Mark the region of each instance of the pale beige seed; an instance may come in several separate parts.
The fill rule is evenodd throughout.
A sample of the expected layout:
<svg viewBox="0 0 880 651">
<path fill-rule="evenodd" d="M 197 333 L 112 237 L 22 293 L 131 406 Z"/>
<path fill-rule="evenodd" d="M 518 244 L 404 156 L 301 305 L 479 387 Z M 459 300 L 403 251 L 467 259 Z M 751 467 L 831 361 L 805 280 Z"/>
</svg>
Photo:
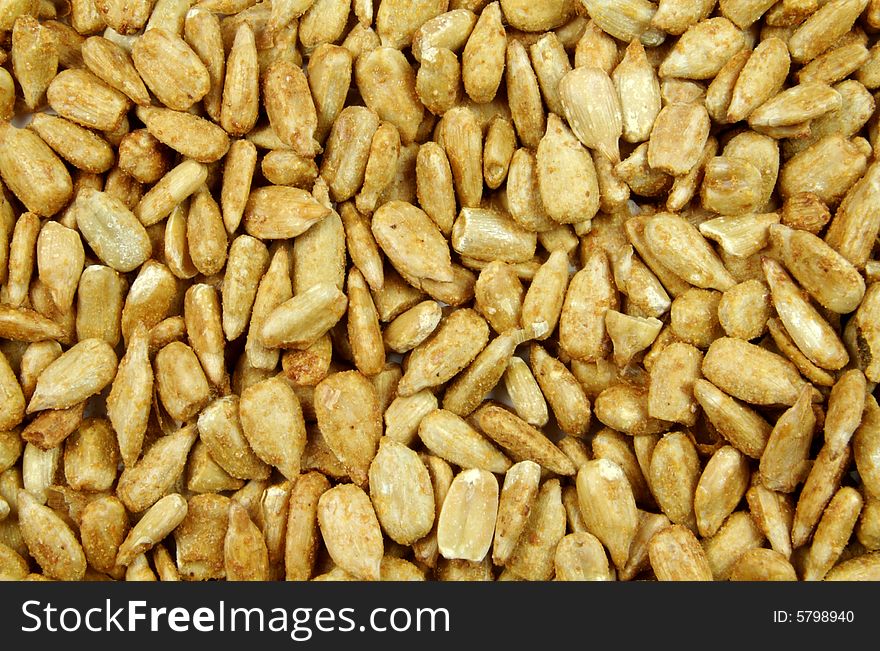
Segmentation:
<svg viewBox="0 0 880 651">
<path fill-rule="evenodd" d="M 630 547 L 630 553 L 626 566 L 618 571 L 618 579 L 623 580 L 631 580 L 641 572 L 649 567 L 649 544 L 654 534 L 670 525 L 669 519 L 664 514 L 655 514 L 640 510 L 638 513 L 639 517 L 639 525 Z"/>
<path fill-rule="evenodd" d="M 438 133 L 448 160 L 457 196 L 462 207 L 480 208 L 483 186 L 483 160 L 482 131 L 475 111 L 465 105 L 448 110 L 438 125 Z M 440 164 L 442 172 L 442 159 L 434 165 Z M 445 224 L 439 224 L 442 228 Z"/>
<path fill-rule="evenodd" d="M 62 351 L 61 346 L 57 341 L 48 340 L 29 344 L 21 357 L 19 375 L 20 386 L 25 398 L 29 400 L 33 393 L 38 377 L 47 366 L 61 355 Z"/>
<path fill-rule="evenodd" d="M 212 458 L 231 475 L 243 479 L 266 479 L 271 469 L 255 453 L 245 436 L 239 414 L 240 410 L 240 399 L 233 395 L 219 398 L 203 409 L 198 418 L 198 427 L 200 438 L 207 446 Z"/>
<path fill-rule="evenodd" d="M 540 427 L 546 424 L 549 417 L 546 401 L 536 380 L 527 364 L 520 357 L 513 356 L 510 360 L 503 376 L 505 387 L 518 416 L 531 425 Z"/>
<path fill-rule="evenodd" d="M 27 108 L 33 111 L 42 101 L 49 84 L 56 74 L 58 63 L 58 47 L 53 33 L 38 22 L 36 18 L 30 15 L 22 15 L 16 20 L 12 30 L 11 57 L 13 71 L 18 82 Z"/>
<path fill-rule="evenodd" d="M 456 252 L 465 257 L 490 262 L 496 260 L 513 263 L 529 261 L 534 255 L 537 239 L 535 234 L 524 230 L 506 214 L 482 208 L 463 208 L 454 223 L 451 234 L 452 247 Z"/>
<path fill-rule="evenodd" d="M 144 511 L 154 504 L 174 487 L 183 472 L 188 455 L 198 435 L 195 425 L 189 425 L 157 440 L 140 458 L 126 467 L 121 474 L 117 488 L 117 494 L 128 509 L 135 513 Z"/>
<path fill-rule="evenodd" d="M 540 475 L 540 467 L 532 461 L 522 461 L 509 469 L 505 475 L 504 483 L 500 495 L 493 547 L 493 561 L 499 565 L 506 565 L 517 547 L 517 543 L 527 526 L 532 508 L 535 504 L 539 489 Z"/>
<path fill-rule="evenodd" d="M 363 185 L 370 151 L 371 142 L 380 124 L 379 116 L 367 107 L 350 106 L 343 110 L 335 121 L 326 144 L 326 150 L 322 159 L 321 176 L 328 184 L 333 198 L 337 201 L 344 201 L 353 197 Z"/>
<path fill-rule="evenodd" d="M 719 71 L 706 90 L 705 104 L 711 118 L 721 124 L 727 124 L 727 113 L 736 84 L 741 73 L 753 52 L 745 48 L 729 59 Z"/>
<path fill-rule="evenodd" d="M 72 193 L 72 181 L 63 163 L 40 137 L 30 130 L 17 128 L 4 121 L 0 126 L 0 174 L 8 189 L 31 211 L 39 215 L 48 216 L 53 215 L 67 203 Z"/>
<path fill-rule="evenodd" d="M 825 443 L 834 451 L 841 452 L 848 447 L 855 431 L 861 423 L 866 401 L 867 384 L 865 377 L 862 372 L 856 369 L 852 369 L 843 373 L 832 388 L 827 404 L 824 427 Z"/>
<path fill-rule="evenodd" d="M 788 559 L 791 555 L 792 550 L 791 537 L 791 529 L 794 512 L 794 506 L 790 497 L 784 494 L 774 492 L 756 483 L 747 491 L 746 496 L 751 516 L 764 534 L 774 550 Z"/>
<path fill-rule="evenodd" d="M 574 133 L 585 146 L 598 151 L 615 164 L 620 161 L 618 140 L 622 133 L 622 112 L 617 90 L 614 86 L 609 75 L 600 69 L 593 67 L 579 67 L 565 75 L 559 83 L 559 91 L 566 118 Z"/>
<path fill-rule="evenodd" d="M 553 358 L 540 346 L 534 344 L 531 348 L 530 361 L 535 377 L 555 416 L 561 430 L 571 436 L 581 437 L 585 436 L 589 427 L 591 414 L 589 401 L 576 378 L 561 361 Z"/>
<path fill-rule="evenodd" d="M 556 548 L 554 563 L 556 580 L 565 581 L 605 581 L 614 579 L 614 575 L 609 567 L 608 559 L 600 540 L 588 532 L 579 532 L 566 535 L 559 543 Z"/>
<path fill-rule="evenodd" d="M 682 33 L 689 27 L 708 17 L 714 7 L 714 3 L 706 0 L 695 2 L 684 2 L 677 0 L 665 0 L 659 3 L 657 11 L 652 20 L 652 25 L 657 28 L 673 35 L 678 35 Z"/>
<path fill-rule="evenodd" d="M 680 176 L 688 173 L 699 163 L 709 135 L 710 120 L 706 109 L 700 103 L 666 105 L 657 116 L 651 131 L 648 149 L 648 162 L 652 168 L 661 170 L 675 176 Z"/>
<path fill-rule="evenodd" d="M 377 312 L 367 284 L 359 270 L 353 268 L 348 274 L 348 309 L 347 330 L 353 358 L 356 368 L 366 375 L 372 376 L 382 371 L 385 364 L 385 346 Z"/>
<path fill-rule="evenodd" d="M 607 378 L 608 385 L 599 388 L 593 404 L 593 408 L 596 418 L 605 425 L 617 431 L 636 436 L 648 435 L 666 431 L 670 428 L 671 423 L 650 417 L 648 407 L 648 390 L 642 387 L 634 386 L 624 383 L 618 383 L 615 378 Z M 583 367 L 579 367 L 583 373 Z M 603 386 L 606 381 L 602 380 Z"/>
<path fill-rule="evenodd" d="M 825 369 L 838 370 L 849 361 L 849 357 L 842 343 L 833 329 L 801 294 L 800 290 L 779 263 L 766 257 L 763 262 L 763 266 L 767 283 L 770 288 L 774 306 L 787 331 L 799 348 L 812 362 Z"/>
<path fill-rule="evenodd" d="M 224 560 L 226 579 L 233 581 L 264 581 L 269 579 L 269 564 L 268 553 L 262 533 L 252 521 L 243 507 L 234 501 L 230 501 L 228 519 L 229 524 L 224 539 Z"/>
<path fill-rule="evenodd" d="M 312 574 L 319 545 L 318 530 L 318 504 L 320 496 L 331 487 L 325 476 L 317 472 L 311 472 L 301 476 L 291 487 L 287 520 L 284 555 L 285 576 L 287 580 L 308 580 Z"/>
<path fill-rule="evenodd" d="M 402 444 L 385 437 L 380 442 L 378 451 L 370 466 L 369 472 L 370 496 L 381 526 L 390 538 L 403 545 L 411 544 L 429 533 L 434 523 L 435 507 L 433 490 L 428 470 L 414 451 Z"/>
<path fill-rule="evenodd" d="M 394 201 L 384 205 L 374 214 L 372 222 L 372 231 L 379 245 L 399 271 L 416 277 L 446 282 L 453 279 L 448 247 L 437 227 L 423 211 L 412 205 L 401 201 Z"/>
<path fill-rule="evenodd" d="M 864 281 L 853 265 L 819 238 L 810 233 L 780 225 L 771 227 L 769 231 L 771 240 L 779 250 L 781 259 L 788 270 L 809 293 L 825 307 L 841 314 L 850 312 L 857 308 L 864 296 Z"/>
<path fill-rule="evenodd" d="M 765 284 L 757 280 L 750 280 L 739 284 L 724 292 L 718 305 L 718 315 L 719 321 L 725 332 L 729 336 L 747 340 L 755 339 L 765 332 L 769 318 L 771 306 L 769 292 Z"/>
<path fill-rule="evenodd" d="M 437 302 L 430 300 L 418 304 L 403 313 L 390 322 L 382 334 L 385 346 L 398 353 L 405 353 L 422 343 L 436 328 L 442 317 L 442 310 Z"/>
<path fill-rule="evenodd" d="M 283 557 L 284 551 L 291 490 L 291 484 L 288 480 L 278 484 L 267 486 L 260 497 L 259 512 L 251 518 L 260 524 L 267 547 L 271 577 L 273 579 L 280 578 L 280 564 Z"/>
<path fill-rule="evenodd" d="M 123 125 L 126 114 L 130 106 L 130 100 L 120 92 L 109 86 L 89 71 L 78 69 L 68 69 L 58 74 L 52 81 L 47 91 L 49 105 L 60 115 L 84 127 L 105 131 L 113 131 Z"/>
<path fill-rule="evenodd" d="M 83 60 L 89 70 L 113 88 L 123 93 L 137 105 L 146 106 L 150 105 L 150 97 L 145 85 L 134 65 L 131 58 L 130 52 L 118 44 L 101 36 L 93 36 L 85 40 L 81 48 Z"/>
<path fill-rule="evenodd" d="M 751 458 L 760 458 L 767 444 L 772 428 L 759 414 L 724 392 L 711 382 L 699 378 L 694 385 L 694 395 L 706 414 L 708 419 L 723 437 L 729 441 L 732 445 Z"/>
<path fill-rule="evenodd" d="M 80 521 L 80 535 L 84 553 L 89 565 L 97 571 L 112 575 L 118 574 L 120 568 L 115 564 L 119 547 L 125 539 L 130 527 L 127 513 L 123 504 L 116 497 L 106 496 L 94 499 L 83 509 Z"/>
<path fill-rule="evenodd" d="M 437 386 L 449 380 L 469 364 L 485 346 L 488 339 L 488 325 L 475 311 L 468 309 L 460 309 L 453 312 L 441 322 L 439 326 L 430 337 L 412 351 L 406 370 L 398 388 L 399 395 L 406 396 L 425 388 Z"/>
<path fill-rule="evenodd" d="M 19 307 L 25 302 L 35 267 L 36 259 L 35 251 L 38 238 L 42 228 L 42 224 L 38 216 L 30 212 L 26 212 L 20 216 L 15 224 L 9 244 L 8 255 L 8 272 L 5 288 L 6 302 L 15 307 Z"/>
<path fill-rule="evenodd" d="M 272 183 L 282 185 L 291 185 L 295 187 L 307 188 L 313 185 L 318 175 L 318 167 L 313 159 L 302 157 L 291 149 L 274 149 L 266 154 L 261 162 L 261 169 L 266 179 Z"/>
<path fill-rule="evenodd" d="M 557 447 L 541 432 L 502 407 L 489 403 L 480 408 L 476 413 L 477 424 L 487 436 L 511 453 L 515 460 L 531 460 L 560 475 L 574 475 L 576 470 L 574 465 L 562 451 Z"/>
<path fill-rule="evenodd" d="M 764 535 L 749 514 L 743 511 L 737 511 L 730 516 L 715 535 L 702 541 L 703 547 L 714 577 L 716 581 L 728 580 L 735 563 L 742 555 L 750 550 L 760 548 L 764 542 Z"/>
<path fill-rule="evenodd" d="M 685 343 L 673 343 L 661 351 L 650 369 L 651 379 L 648 396 L 648 410 L 651 417 L 668 421 L 678 422 L 692 427 L 697 421 L 697 402 L 693 395 L 693 385 L 701 376 L 700 366 L 703 358 L 699 350 Z"/>
<path fill-rule="evenodd" d="M 78 343 L 51 364 L 39 378 L 32 398 L 28 406 L 28 413 L 45 409 L 54 409 L 70 407 L 99 392 L 111 382 L 116 372 L 117 358 L 111 347 L 104 340 L 88 339 Z"/>
<path fill-rule="evenodd" d="M 761 483 L 769 489 L 784 492 L 791 492 L 806 475 L 808 454 L 816 423 L 815 415 L 812 408 L 809 388 L 805 387 L 801 392 L 795 404 L 781 415 L 774 426 L 761 457 L 760 468 Z"/>
<path fill-rule="evenodd" d="M 603 251 L 595 250 L 585 262 L 583 267 L 572 278 L 567 289 L 559 321 L 559 338 L 561 348 L 572 358 L 585 361 L 594 361 L 607 355 L 611 348 L 611 343 L 605 327 L 605 316 L 608 310 L 616 310 L 619 306 L 619 300 L 608 259 Z"/>
<path fill-rule="evenodd" d="M 86 559 L 81 545 L 74 533 L 61 517 L 48 507 L 41 504 L 26 490 L 20 490 L 18 494 L 18 512 L 21 534 L 29 552 L 47 575 L 59 580 L 82 580 L 86 569 Z"/>
<path fill-rule="evenodd" d="M 233 340 L 243 333 L 250 317 L 259 282 L 269 263 L 269 255 L 265 245 L 256 239 L 247 235 L 241 235 L 234 239 L 230 247 L 221 291 L 223 303 L 222 318 L 223 330 L 227 340 Z"/>
<path fill-rule="evenodd" d="M 193 447 L 188 459 L 185 474 L 187 488 L 195 493 L 212 493 L 240 489 L 245 485 L 245 481 L 231 476 L 211 458 L 206 445 L 198 440 Z"/>
<path fill-rule="evenodd" d="M 147 329 L 141 326 L 135 328 L 129 340 L 127 349 L 119 364 L 107 401 L 107 414 L 116 432 L 122 459 L 126 467 L 132 466 L 139 456 L 146 431 L 153 397 L 153 372 L 148 355 L 149 351 L 149 338 Z"/>
<path fill-rule="evenodd" d="M 364 183 L 356 199 L 357 210 L 370 214 L 377 208 L 380 193 L 392 182 L 400 151 L 400 135 L 396 128 L 393 124 L 386 122 L 379 125 L 372 138 L 364 172 Z"/>
<path fill-rule="evenodd" d="M 225 131 L 233 136 L 245 134 L 252 129 L 257 120 L 259 108 L 259 75 L 256 44 L 253 31 L 248 24 L 244 23 L 238 29 L 226 63 L 225 77 L 221 107 L 220 122 Z"/>
<path fill-rule="evenodd" d="M 284 186 L 265 186 L 251 192 L 245 208 L 243 221 L 245 229 L 248 234 L 260 239 L 286 239 L 295 237 L 303 233 L 330 213 L 329 209 L 322 205 L 308 192 L 297 188 Z"/>
<path fill-rule="evenodd" d="M 378 47 L 358 57 L 355 63 L 355 81 L 367 107 L 373 110 L 381 120 L 391 123 L 398 129 L 402 144 L 408 144 L 414 141 L 424 114 L 424 109 L 417 95 L 415 74 L 401 51 L 388 47 Z"/>
<path fill-rule="evenodd" d="M 146 23 L 155 4 L 154 2 L 141 0 L 137 2 L 127 3 L 118 2 L 111 0 L 96 0 L 95 5 L 96 9 L 108 26 L 121 35 L 131 35 L 143 28 Z"/>
<path fill-rule="evenodd" d="M 577 477 L 577 488 L 581 512 L 587 529 L 603 542 L 616 566 L 621 569 L 626 565 L 630 547 L 638 526 L 638 516 L 631 487 L 622 469 L 615 463 L 607 459 L 597 459 L 586 463 L 580 468 Z"/>
<path fill-rule="evenodd" d="M 273 130 L 284 144 L 292 148 L 300 155 L 312 159 L 321 149 L 315 138 L 318 120 L 314 102 L 303 70 L 292 62 L 281 59 L 274 62 L 265 73 L 263 79 L 263 95 L 266 101 L 266 110 Z"/>
<path fill-rule="evenodd" d="M 818 140 L 813 144 L 791 157 L 780 170 L 779 180 L 782 196 L 786 198 L 802 192 L 811 192 L 828 205 L 836 205 L 846 196 L 851 195 L 861 201 L 863 192 L 870 189 L 859 181 L 868 168 L 868 156 L 871 152 L 858 139 L 848 140 L 839 134 L 833 133 Z M 873 227 L 871 220 L 857 226 L 856 236 L 864 227 L 870 231 Z M 827 242 L 836 249 L 840 248 L 828 237 Z M 856 248 L 864 247 L 864 242 L 859 241 L 854 244 Z M 813 175 L 803 176 L 807 170 L 814 170 Z M 841 214 L 842 222 L 846 223 L 849 218 L 843 219 L 845 212 Z M 858 210 L 858 201 L 854 207 Z"/>
<path fill-rule="evenodd" d="M 733 286 L 735 282 L 720 260 L 696 228 L 680 217 L 667 213 L 652 217 L 645 227 L 645 233 L 652 253 L 666 263 L 672 271 L 695 286 L 716 289 L 723 291 Z"/>
<path fill-rule="evenodd" d="M 477 103 L 486 103 L 493 99 L 500 84 L 505 65 L 505 51 L 507 43 L 506 31 L 502 23 L 502 11 L 499 3 L 493 2 L 483 9 L 464 47 L 462 54 L 462 77 L 467 95 Z"/>
<path fill-rule="evenodd" d="M 132 211 L 144 226 L 150 226 L 162 220 L 178 205 L 186 199 L 202 186 L 207 179 L 207 166 L 192 160 L 185 160 L 168 172 L 148 191 L 137 202 Z"/>
<path fill-rule="evenodd" d="M 275 307 L 266 317 L 259 334 L 263 345 L 272 348 L 282 347 L 301 348 L 308 348 L 338 322 L 344 313 L 348 303 L 346 296 L 334 285 L 327 283 L 319 283 Z"/>
<path fill-rule="evenodd" d="M 712 343 L 703 361 L 702 370 L 707 379 L 724 391 L 737 398 L 757 405 L 774 404 L 790 405 L 794 403 L 804 383 L 794 366 L 780 356 L 738 339 L 723 337 Z"/>
<path fill-rule="evenodd" d="M 711 79 L 729 59 L 746 46 L 743 32 L 727 19 L 722 17 L 716 17 L 699 22 L 687 29 L 660 65 L 659 71 L 660 77 L 676 77 L 688 79 Z"/>
<path fill-rule="evenodd" d="M 452 170 L 444 148 L 430 140 L 419 147 L 416 163 L 416 181 L 419 204 L 446 237 L 450 233 L 456 214 L 455 189 Z"/>
<path fill-rule="evenodd" d="M 78 194 L 73 206 L 76 217 L 77 226 L 92 249 L 104 263 L 120 272 L 132 271 L 139 266 L 149 257 L 152 247 L 146 231 L 124 204 L 106 193 L 90 189 L 84 189 Z"/>
<path fill-rule="evenodd" d="M 236 140 L 231 144 L 225 161 L 221 193 L 221 204 L 223 219 L 227 232 L 231 234 L 235 232 L 242 218 L 247 201 L 249 197 L 252 179 L 257 159 L 256 147 L 247 140 Z"/>
<path fill-rule="evenodd" d="M 656 6 L 652 3 L 642 0 L 626 0 L 622 2 L 615 2 L 611 0 L 583 0 L 583 4 L 592 20 L 604 31 L 618 39 L 628 43 L 635 39 L 639 39 L 644 44 L 648 46 L 658 46 L 664 41 L 665 33 L 651 27 L 651 22 L 656 12 Z"/>
<path fill-rule="evenodd" d="M 799 63 L 806 63 L 822 53 L 850 29 L 867 4 L 867 0 L 833 0 L 825 4 L 803 22 L 793 34 L 789 40 L 789 48 L 792 53 L 792 58 Z"/>
<path fill-rule="evenodd" d="M 738 78 L 732 92 L 725 119 L 731 124 L 748 118 L 752 112 L 780 91 L 788 74 L 790 63 L 790 58 L 787 45 L 780 39 L 774 37 L 762 41 L 750 56 Z"/>
<path fill-rule="evenodd" d="M 418 436 L 424 444 L 432 453 L 445 460 L 463 468 L 477 468 L 497 473 L 505 473 L 510 467 L 511 463 L 503 453 L 458 415 L 443 409 L 436 409 L 423 417 L 418 427 Z"/>
<path fill-rule="evenodd" d="M 543 324 L 544 332 L 538 339 L 547 339 L 555 329 L 561 315 L 569 280 L 569 259 L 564 251 L 556 251 L 551 253 L 545 262 L 536 273 L 522 301 L 520 321 L 524 327 L 532 327 L 536 328 Z"/>
<path fill-rule="evenodd" d="M 328 445 L 344 465 L 353 481 L 360 485 L 366 485 L 370 463 L 374 458 L 382 431 L 382 422 L 376 390 L 366 377 L 355 371 L 331 374 L 316 386 L 314 400 L 318 425 Z"/>
<path fill-rule="evenodd" d="M 127 342 L 138 322 L 151 329 L 169 316 L 178 297 L 177 280 L 167 267 L 153 260 L 149 260 L 142 266 L 131 286 L 126 297 L 121 316 L 121 329 L 123 337 Z"/>
<path fill-rule="evenodd" d="M 77 232 L 50 220 L 43 225 L 36 240 L 36 263 L 39 279 L 47 288 L 56 307 L 67 310 L 73 303 L 84 264 L 84 251 L 81 239 Z M 17 257 L 11 249 L 10 254 L 11 262 L 16 263 Z M 7 288 L 13 283 L 16 273 L 7 282 Z M 13 245 L 16 239 L 13 235 Z"/>
<path fill-rule="evenodd" d="M 437 537 L 440 554 L 445 558 L 479 561 L 487 554 L 491 545 L 496 522 L 499 496 L 497 479 L 487 471 L 473 468 L 460 472 L 452 482 L 448 490 L 438 517 Z"/>
<path fill-rule="evenodd" d="M 547 130 L 538 147 L 536 156 L 539 188 L 541 199 L 548 215 L 554 220 L 561 223 L 572 223 L 590 220 L 599 209 L 599 189 L 595 167 L 587 149 L 578 140 L 558 116 L 551 114 L 548 119 Z M 563 193 L 562 188 L 568 188 Z"/>
<path fill-rule="evenodd" d="M 132 48 L 132 58 L 135 66 L 147 86 L 165 106 L 175 110 L 184 111 L 207 95 L 211 85 L 211 80 L 207 69 L 198 56 L 181 37 L 164 29 L 153 28 L 137 40 Z"/>
<path fill-rule="evenodd" d="M 797 502 L 792 529 L 792 545 L 795 549 L 805 544 L 809 539 L 825 508 L 840 485 L 841 479 L 852 458 L 851 450 L 847 446 L 842 453 L 836 453 L 828 444 L 823 446 L 812 465 Z"/>
<path fill-rule="evenodd" d="M 612 73 L 612 79 L 620 101 L 623 140 L 633 143 L 642 142 L 648 139 L 653 125 L 661 109 L 660 85 L 655 70 L 647 59 L 644 47 L 640 41 L 633 40 L 626 49 L 623 57 Z"/>
<path fill-rule="evenodd" d="M 306 442 L 306 430 L 299 402 L 293 390 L 283 378 L 275 377 L 253 385 L 242 391 L 239 412 L 243 434 L 256 455 L 266 463 L 279 469 L 286 478 L 295 480 L 300 471 L 300 462 Z"/>
<path fill-rule="evenodd" d="M 695 530 L 694 498 L 700 475 L 700 467 L 695 445 L 685 432 L 674 432 L 665 435 L 656 445 L 651 456 L 649 472 L 647 479 L 656 500 L 661 509 L 673 523 L 684 525 Z"/>
<path fill-rule="evenodd" d="M 695 490 L 694 503 L 697 525 L 701 536 L 706 537 L 714 535 L 728 515 L 732 513 L 743 497 L 748 487 L 750 472 L 747 458 L 740 452 L 731 446 L 724 446 L 714 453 L 706 465 Z"/>
<path fill-rule="evenodd" d="M 304 47 L 310 49 L 323 43 L 334 42 L 339 39 L 347 23 L 350 11 L 350 3 L 338 0 L 316 0 L 300 19 L 300 38 Z"/>
<path fill-rule="evenodd" d="M 648 348 L 656 338 L 662 327 L 662 322 L 653 317 L 644 318 L 631 316 L 612 310 L 608 310 L 605 315 L 605 326 L 613 346 L 615 363 L 622 367 L 626 366 L 634 356 Z"/>
<path fill-rule="evenodd" d="M 789 335 L 781 321 L 777 317 L 767 321 L 767 327 L 774 343 L 781 353 L 793 363 L 803 375 L 816 385 L 829 387 L 834 384 L 834 376 L 829 372 L 817 366 L 804 355 Z"/>
<path fill-rule="evenodd" d="M 221 325 L 221 309 L 217 290 L 205 284 L 195 284 L 188 289 L 184 297 L 184 317 L 191 347 L 198 357 L 207 378 L 214 386 L 220 386 L 226 378 L 225 359 L 225 341 Z"/>
<path fill-rule="evenodd" d="M 317 515 L 323 539 L 328 551 L 336 564 L 362 580 L 380 580 L 380 565 L 383 554 L 383 540 L 378 520 L 368 497 L 364 491 L 354 485 L 339 485 L 323 493 L 318 500 Z"/>
<path fill-rule="evenodd" d="M 789 127 L 821 116 L 840 107 L 841 99 L 839 93 L 826 84 L 818 82 L 804 82 L 781 92 L 757 108 L 749 115 L 748 122 L 754 128 L 764 128 Z"/>
<path fill-rule="evenodd" d="M 437 409 L 438 403 L 435 395 L 426 389 L 406 397 L 397 396 L 390 403 L 383 416 L 385 425 L 385 436 L 408 446 L 414 441 L 421 423 L 425 416 Z"/>
<path fill-rule="evenodd" d="M 676 524 L 658 531 L 652 536 L 648 545 L 648 552 L 651 566 L 659 581 L 713 581 L 713 572 L 705 553 L 693 533 L 685 527 Z"/>
<path fill-rule="evenodd" d="M 32 443 L 27 443 L 23 452 L 20 477 L 17 481 L 18 485 L 14 491 L 21 492 L 18 488 L 22 487 L 41 504 L 46 504 L 48 497 L 48 490 L 53 483 L 59 469 L 62 450 L 61 446 L 57 446 L 44 450 Z M 13 499 L 17 493 L 9 492 L 8 496 Z"/>
<path fill-rule="evenodd" d="M 260 282 L 255 298 L 250 320 L 245 348 L 247 354 L 250 361 L 255 367 L 269 370 L 276 368 L 280 354 L 279 349 L 268 348 L 263 345 L 260 334 L 263 325 L 266 319 L 276 307 L 292 297 L 292 291 L 290 279 L 290 270 L 288 250 L 284 247 L 279 247 L 275 252 L 267 270 Z"/>
<path fill-rule="evenodd" d="M 77 168 L 88 172 L 99 173 L 105 172 L 112 167 L 115 160 L 115 155 L 111 146 L 108 142 L 96 134 L 70 121 L 43 113 L 35 114 L 30 126 L 38 135 L 62 157 Z"/>
<path fill-rule="evenodd" d="M 210 388 L 196 356 L 190 347 L 180 342 L 172 342 L 161 349 L 156 355 L 154 369 L 157 392 L 163 406 L 175 420 L 185 422 L 194 417 L 210 401 Z"/>
</svg>

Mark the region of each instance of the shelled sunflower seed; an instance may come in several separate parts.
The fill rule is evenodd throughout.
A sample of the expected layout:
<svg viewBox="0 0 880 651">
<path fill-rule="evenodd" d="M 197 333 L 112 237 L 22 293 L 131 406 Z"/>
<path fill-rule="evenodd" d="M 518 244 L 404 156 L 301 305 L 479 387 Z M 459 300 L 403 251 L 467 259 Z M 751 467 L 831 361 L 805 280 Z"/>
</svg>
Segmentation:
<svg viewBox="0 0 880 651">
<path fill-rule="evenodd" d="M 814 2 L 716 0 L 380 0 L 244 0 L 44 0 L 0 5 L 0 579 L 121 580 L 822 580 L 880 579 L 880 254 L 880 129 L 875 109 L 880 83 L 880 3 L 870 0 Z"/>
</svg>

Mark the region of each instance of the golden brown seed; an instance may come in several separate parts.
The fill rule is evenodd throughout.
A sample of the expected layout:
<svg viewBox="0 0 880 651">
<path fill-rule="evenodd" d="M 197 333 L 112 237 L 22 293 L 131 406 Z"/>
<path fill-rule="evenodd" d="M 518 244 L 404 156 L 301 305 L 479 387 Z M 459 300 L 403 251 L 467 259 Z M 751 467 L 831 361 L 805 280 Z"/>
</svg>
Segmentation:
<svg viewBox="0 0 880 651">
<path fill-rule="evenodd" d="M 784 492 L 791 492 L 806 475 L 808 454 L 814 431 L 816 420 L 812 407 L 810 389 L 805 386 L 794 405 L 781 415 L 774 426 L 761 457 L 760 469 L 761 481 L 768 489 Z"/>
<path fill-rule="evenodd" d="M 510 452 L 516 460 L 531 460 L 560 475 L 573 475 L 576 471 L 575 466 L 561 450 L 557 447 L 541 432 L 502 407 L 489 403 L 480 408 L 475 415 L 479 428 L 491 439 Z"/>
<path fill-rule="evenodd" d="M 107 496 L 94 499 L 83 509 L 80 521 L 80 535 L 84 552 L 89 565 L 98 571 L 113 575 L 120 571 L 116 563 L 118 551 L 130 528 L 128 517 L 124 505 L 115 497 Z"/>
<path fill-rule="evenodd" d="M 555 551 L 566 530 L 566 513 L 562 503 L 560 483 L 558 479 L 551 479 L 544 483 L 539 491 L 525 527 L 509 561 L 507 568 L 511 573 L 527 580 L 549 580 L 553 572 Z"/>
<path fill-rule="evenodd" d="M 833 494 L 839 487 L 841 479 L 849 464 L 852 456 L 850 448 L 844 448 L 843 453 L 835 453 L 831 446 L 823 445 L 809 472 L 797 502 L 792 530 L 792 546 L 796 548 L 806 543 Z"/>
<path fill-rule="evenodd" d="M 311 472 L 301 476 L 293 485 L 290 494 L 285 542 L 284 563 L 287 580 L 306 580 L 311 577 L 319 544 L 318 531 L 318 504 L 320 496 L 330 488 L 330 484 L 321 473 Z"/>
<path fill-rule="evenodd" d="M 47 91 L 47 96 L 50 106 L 60 115 L 85 127 L 105 131 L 113 131 L 122 125 L 130 105 L 130 100 L 120 92 L 109 86 L 96 76 L 86 70 L 68 69 L 58 74 L 52 81 Z"/>
<path fill-rule="evenodd" d="M 804 580 L 822 580 L 837 560 L 852 535 L 855 524 L 863 505 L 863 499 L 857 490 L 851 487 L 844 487 L 837 492 L 826 508 L 818 525 L 805 563 Z"/>
<path fill-rule="evenodd" d="M 38 135 L 28 129 L 18 129 L 4 121 L 0 126 L 0 174 L 9 189 L 29 210 L 39 215 L 48 216 L 53 215 L 67 203 L 72 193 L 72 183 L 69 174 L 61 161 Z"/>
<path fill-rule="evenodd" d="M 243 479 L 267 479 L 271 469 L 253 451 L 244 433 L 240 416 L 240 399 L 234 395 L 217 399 L 203 409 L 198 418 L 198 426 L 200 438 L 206 445 L 213 459 L 231 475 Z"/>
<path fill-rule="evenodd" d="M 299 402 L 293 390 L 283 378 L 276 377 L 253 385 L 242 391 L 239 409 L 241 424 L 244 435 L 256 455 L 267 464 L 277 467 L 287 478 L 293 480 L 299 475 L 301 458 L 306 441 L 306 430 Z"/>
<path fill-rule="evenodd" d="M 614 564 L 621 570 L 625 565 L 629 556 L 629 550 L 638 525 L 638 516 L 630 484 L 620 466 L 607 459 L 597 459 L 587 463 L 579 469 L 577 477 L 577 488 L 581 512 L 587 529 L 601 540 L 608 549 Z"/>
<path fill-rule="evenodd" d="M 234 501 L 230 501 L 228 518 L 229 522 L 224 541 L 224 560 L 226 579 L 236 581 L 264 581 L 269 579 L 269 564 L 268 553 L 262 533 L 252 521 L 243 507 Z"/>
<path fill-rule="evenodd" d="M 99 392 L 111 382 L 116 372 L 117 358 L 111 347 L 104 341 L 97 339 L 89 339 L 79 342 L 51 364 L 39 378 L 32 398 L 28 406 L 28 413 L 45 409 L 54 409 L 70 407 Z"/>
<path fill-rule="evenodd" d="M 225 578 L 224 556 L 223 552 L 225 535 L 227 530 L 230 499 L 219 495 L 198 495 L 190 498 L 186 515 L 174 532 L 177 566 L 183 580 L 196 581 Z"/>
<path fill-rule="evenodd" d="M 424 113 L 423 107 L 417 96 L 415 74 L 401 51 L 388 47 L 379 47 L 358 57 L 355 66 L 355 78 L 357 86 L 367 106 L 377 114 L 381 120 L 389 122 L 397 127 L 403 144 L 410 144 L 415 138 Z"/>
</svg>

